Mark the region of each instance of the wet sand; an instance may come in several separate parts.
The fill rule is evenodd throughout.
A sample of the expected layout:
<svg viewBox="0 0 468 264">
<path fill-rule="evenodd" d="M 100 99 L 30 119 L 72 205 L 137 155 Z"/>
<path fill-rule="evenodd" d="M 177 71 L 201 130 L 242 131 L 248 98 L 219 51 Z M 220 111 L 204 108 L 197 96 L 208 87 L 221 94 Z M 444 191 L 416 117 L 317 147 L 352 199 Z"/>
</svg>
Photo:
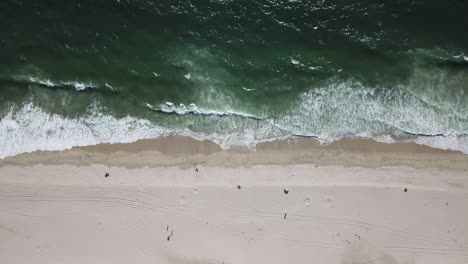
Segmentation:
<svg viewBox="0 0 468 264">
<path fill-rule="evenodd" d="M 362 139 L 343 139 L 327 145 L 322 145 L 313 139 L 301 138 L 280 140 L 259 144 L 255 150 L 237 149 L 223 150 L 216 144 L 210 141 L 199 141 L 188 137 L 172 136 L 157 139 L 143 140 L 128 144 L 105 144 L 83 147 L 78 147 L 63 151 L 38 151 L 31 153 L 26 153 L 0 160 L 0 166 L 11 165 L 29 166 L 35 164 L 66 164 L 80 166 L 95 164 L 129 168 L 171 166 L 190 168 L 197 164 L 202 164 L 206 166 L 235 167 L 249 167 L 257 165 L 281 165 L 285 166 L 303 164 L 310 164 L 326 166 L 334 165 L 348 167 L 359 167 L 376 168 L 386 166 L 407 166 L 415 168 L 437 168 L 453 170 L 468 170 L 468 155 L 455 151 L 436 149 L 413 143 L 400 143 L 388 144 Z"/>
</svg>

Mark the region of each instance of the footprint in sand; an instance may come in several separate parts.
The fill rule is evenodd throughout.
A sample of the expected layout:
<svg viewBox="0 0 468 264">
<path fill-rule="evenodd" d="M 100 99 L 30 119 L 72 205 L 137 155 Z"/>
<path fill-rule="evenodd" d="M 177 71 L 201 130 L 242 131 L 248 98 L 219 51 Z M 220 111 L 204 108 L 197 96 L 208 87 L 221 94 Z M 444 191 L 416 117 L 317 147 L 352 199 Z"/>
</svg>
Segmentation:
<svg viewBox="0 0 468 264">
<path fill-rule="evenodd" d="M 306 197 L 304 200 L 304 206 L 306 207 L 310 207 L 311 203 L 311 202 L 310 198 Z"/>
<path fill-rule="evenodd" d="M 326 197 L 322 199 L 321 202 L 325 207 L 333 207 L 333 205 L 334 201 L 332 197 Z"/>
<path fill-rule="evenodd" d="M 185 205 L 185 197 L 186 196 L 182 195 L 179 197 L 179 204 L 181 205 Z"/>
</svg>

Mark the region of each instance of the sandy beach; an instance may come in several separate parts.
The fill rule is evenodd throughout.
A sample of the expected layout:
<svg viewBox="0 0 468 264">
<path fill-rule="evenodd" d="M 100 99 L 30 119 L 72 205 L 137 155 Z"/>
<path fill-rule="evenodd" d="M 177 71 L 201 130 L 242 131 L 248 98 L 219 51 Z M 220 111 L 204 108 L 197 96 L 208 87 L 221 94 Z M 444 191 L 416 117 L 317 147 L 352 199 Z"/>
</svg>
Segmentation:
<svg viewBox="0 0 468 264">
<path fill-rule="evenodd" d="M 459 152 L 439 150 L 413 144 L 387 144 L 366 140 L 342 140 L 324 147 L 311 139 L 292 139 L 260 144 L 255 151 L 237 149 L 226 151 L 208 140 L 202 142 L 182 137 L 170 137 L 154 140 L 145 140 L 130 144 L 99 145 L 56 152 L 34 152 L 0 160 L 0 263 L 160 263 L 187 264 L 242 263 L 439 264 L 468 264 L 468 156 Z"/>
</svg>

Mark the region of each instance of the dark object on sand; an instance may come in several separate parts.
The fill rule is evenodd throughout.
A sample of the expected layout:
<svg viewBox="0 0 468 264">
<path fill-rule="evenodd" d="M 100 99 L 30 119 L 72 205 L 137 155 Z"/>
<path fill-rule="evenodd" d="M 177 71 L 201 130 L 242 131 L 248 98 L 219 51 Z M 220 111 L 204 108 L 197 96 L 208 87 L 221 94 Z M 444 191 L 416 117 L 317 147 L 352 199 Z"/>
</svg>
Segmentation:
<svg viewBox="0 0 468 264">
<path fill-rule="evenodd" d="M 289 189 L 288 188 L 284 188 L 284 193 L 287 194 L 289 193 Z"/>
<path fill-rule="evenodd" d="M 242 187 L 239 185 L 237 185 L 237 187 L 240 191 Z"/>
<path fill-rule="evenodd" d="M 408 188 L 404 188 L 404 192 L 407 192 L 408 190 Z"/>
<path fill-rule="evenodd" d="M 195 168 L 195 171 L 198 172 L 198 168 Z"/>
<path fill-rule="evenodd" d="M 105 175 L 105 177 L 109 177 L 110 176 L 109 173 L 106 172 Z"/>
<path fill-rule="evenodd" d="M 169 225 L 166 226 L 166 231 L 170 230 L 169 229 Z"/>
<path fill-rule="evenodd" d="M 284 214 L 284 219 L 286 219 L 287 215 L 287 213 Z"/>
<path fill-rule="evenodd" d="M 167 236 L 167 241 L 170 241 L 170 236 Z"/>
</svg>

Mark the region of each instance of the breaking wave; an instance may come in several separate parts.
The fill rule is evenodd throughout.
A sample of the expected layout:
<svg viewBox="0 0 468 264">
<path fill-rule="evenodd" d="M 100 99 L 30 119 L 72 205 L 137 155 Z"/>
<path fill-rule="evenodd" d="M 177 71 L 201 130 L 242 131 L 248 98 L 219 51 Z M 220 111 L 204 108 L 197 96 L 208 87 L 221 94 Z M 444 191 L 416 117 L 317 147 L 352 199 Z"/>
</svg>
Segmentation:
<svg viewBox="0 0 468 264">
<path fill-rule="evenodd" d="M 167 102 L 162 105 L 161 103 L 159 107 L 155 107 L 147 102 L 146 106 L 153 111 L 169 114 L 186 115 L 194 115 L 217 116 L 221 117 L 226 116 L 234 116 L 252 119 L 259 120 L 263 120 L 263 118 L 258 117 L 254 115 L 232 111 L 224 111 L 208 110 L 201 108 L 197 107 L 193 102 L 187 106 L 183 104 L 179 104 L 179 106 L 175 106 L 172 102 Z"/>
<path fill-rule="evenodd" d="M 253 115 L 228 111 L 224 112 L 202 109 L 193 104 L 176 106 L 168 101 L 156 108 L 147 103 L 147 108 L 161 113 L 208 118 L 202 125 L 208 127 L 205 131 L 201 131 L 183 125 L 178 128 L 162 127 L 147 119 L 135 117 L 130 115 L 118 118 L 109 113 L 106 108 L 95 103 L 89 107 L 85 115 L 73 118 L 67 118 L 57 114 L 51 114 L 29 101 L 20 106 L 12 106 L 0 120 L 0 158 L 38 150 L 63 150 L 78 146 L 94 145 L 101 143 L 128 143 L 143 139 L 149 139 L 172 135 L 188 136 L 200 140 L 211 140 L 226 149 L 236 145 L 254 149 L 257 143 L 296 136 L 312 137 L 323 143 L 329 143 L 344 137 L 369 138 L 388 143 L 399 142 L 413 142 L 437 148 L 457 150 L 468 153 L 468 123 L 466 119 L 442 109 L 433 107 L 402 89 L 397 96 L 389 92 L 372 89 L 353 89 L 353 83 L 340 83 L 327 88 L 317 89 L 304 93 L 294 107 L 287 111 L 281 116 L 263 119 Z"/>
<path fill-rule="evenodd" d="M 130 116 L 118 119 L 110 115 L 100 113 L 101 109 L 96 105 L 90 108 L 86 116 L 73 119 L 68 119 L 56 114 L 50 114 L 46 112 L 32 103 L 27 103 L 19 108 L 13 107 L 0 121 L 0 158 L 15 155 L 21 153 L 39 150 L 62 150 L 71 148 L 75 146 L 80 146 L 93 145 L 101 143 L 124 143 L 133 142 L 140 139 L 151 138 L 156 138 L 165 135 L 166 131 L 152 124 L 148 121 L 134 118 Z"/>
<path fill-rule="evenodd" d="M 72 87 L 76 90 L 79 91 L 83 91 L 87 89 L 96 88 L 94 84 L 90 82 L 90 83 L 75 81 L 64 81 L 54 82 L 48 79 L 43 80 L 38 78 L 33 77 L 29 77 L 30 82 L 44 86 L 51 87 Z"/>
</svg>

